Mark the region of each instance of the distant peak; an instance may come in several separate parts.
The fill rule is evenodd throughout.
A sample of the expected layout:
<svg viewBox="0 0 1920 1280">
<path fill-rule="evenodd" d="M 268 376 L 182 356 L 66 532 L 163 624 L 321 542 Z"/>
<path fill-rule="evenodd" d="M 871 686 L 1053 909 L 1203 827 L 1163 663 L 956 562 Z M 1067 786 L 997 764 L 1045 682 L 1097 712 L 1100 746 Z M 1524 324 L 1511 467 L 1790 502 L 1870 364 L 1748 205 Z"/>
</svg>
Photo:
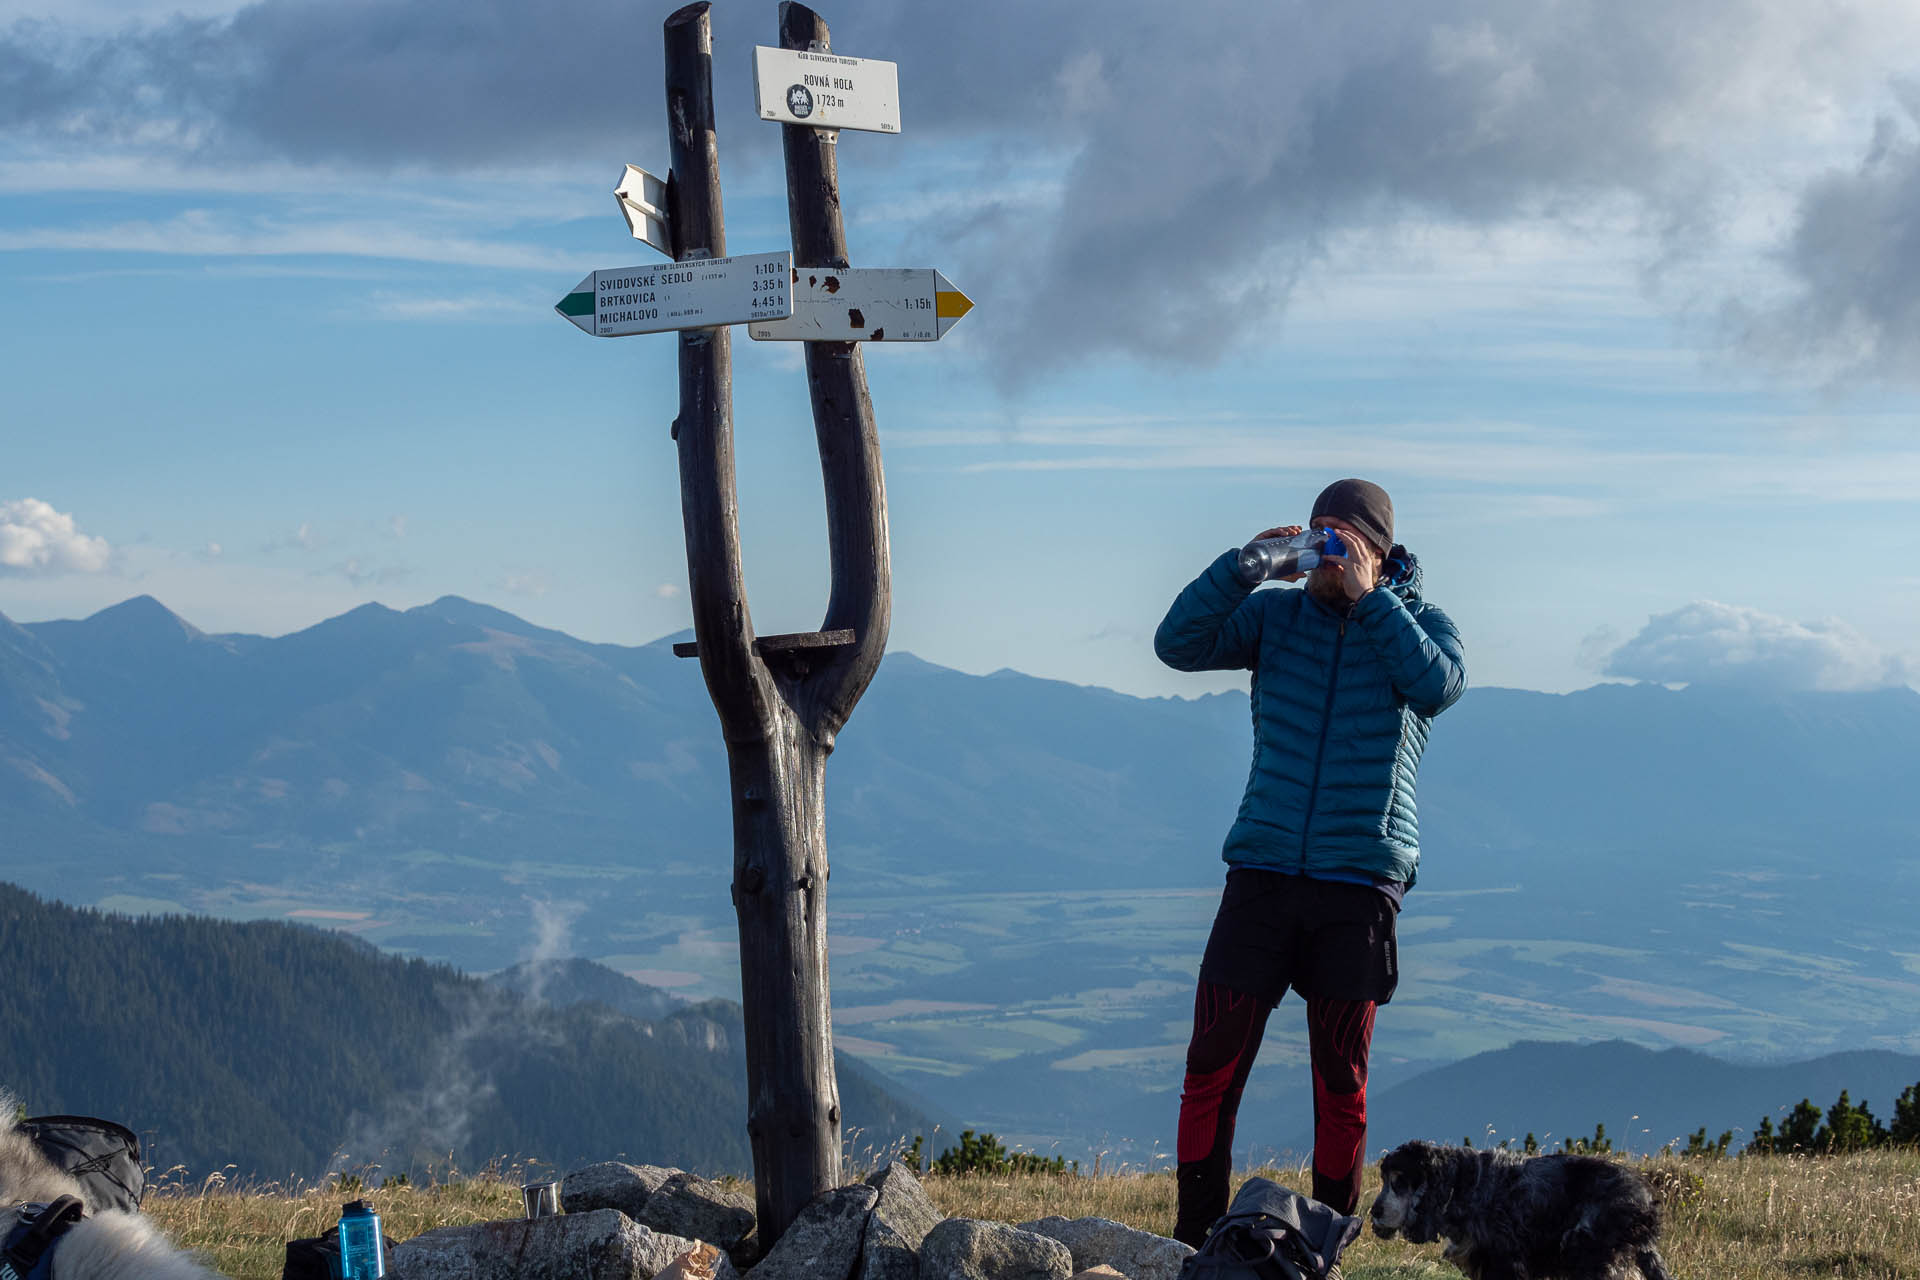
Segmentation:
<svg viewBox="0 0 1920 1280">
<path fill-rule="evenodd" d="M 407 611 L 409 617 L 435 618 L 523 637 L 577 644 L 582 643 L 566 633 L 539 626 L 503 609 L 454 595 L 445 595 L 428 604 Z"/>
<path fill-rule="evenodd" d="M 520 618 L 503 610 L 450 594 L 442 596 L 428 604 L 416 607 L 407 611 L 411 615 L 438 617 L 461 621 L 478 621 L 497 620 L 519 626 L 529 625 Z"/>
<path fill-rule="evenodd" d="M 948 669 L 926 661 L 909 651 L 903 650 L 887 649 L 882 661 L 883 666 L 890 667 L 896 671 L 907 670 L 926 670 L 943 671 Z"/>
<path fill-rule="evenodd" d="M 101 631 L 127 635 L 151 636 L 156 634 L 164 636 L 178 635 L 183 640 L 199 639 L 204 634 L 149 595 L 142 594 L 88 616 L 81 625 L 93 631 Z"/>
<path fill-rule="evenodd" d="M 390 630 L 393 621 L 404 616 L 397 611 L 377 602 L 369 602 L 291 634 L 281 639 L 308 642 L 347 635 L 360 636 L 384 634 Z"/>
<path fill-rule="evenodd" d="M 696 635 L 694 629 L 690 627 L 660 637 L 643 647 L 654 649 L 665 649 L 676 643 L 690 643 L 695 641 Z"/>
</svg>

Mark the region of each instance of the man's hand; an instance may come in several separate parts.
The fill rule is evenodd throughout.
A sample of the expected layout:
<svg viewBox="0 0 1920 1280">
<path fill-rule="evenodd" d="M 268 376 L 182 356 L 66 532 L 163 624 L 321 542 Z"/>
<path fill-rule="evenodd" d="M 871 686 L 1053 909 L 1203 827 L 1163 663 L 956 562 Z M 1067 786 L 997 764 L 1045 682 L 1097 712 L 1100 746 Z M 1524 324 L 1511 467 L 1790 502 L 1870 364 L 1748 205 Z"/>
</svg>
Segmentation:
<svg viewBox="0 0 1920 1280">
<path fill-rule="evenodd" d="M 1254 536 L 1251 542 L 1275 538 L 1291 538 L 1305 531 L 1303 526 L 1291 525 L 1266 530 Z M 1291 583 L 1300 581 L 1307 576 L 1304 572 L 1280 576 L 1275 580 Z"/>
<path fill-rule="evenodd" d="M 1343 529 L 1340 540 L 1349 549 L 1346 556 L 1326 556 L 1322 563 L 1334 573 L 1349 603 L 1357 601 L 1378 584 L 1382 555 L 1367 539 L 1355 536 Z"/>
</svg>

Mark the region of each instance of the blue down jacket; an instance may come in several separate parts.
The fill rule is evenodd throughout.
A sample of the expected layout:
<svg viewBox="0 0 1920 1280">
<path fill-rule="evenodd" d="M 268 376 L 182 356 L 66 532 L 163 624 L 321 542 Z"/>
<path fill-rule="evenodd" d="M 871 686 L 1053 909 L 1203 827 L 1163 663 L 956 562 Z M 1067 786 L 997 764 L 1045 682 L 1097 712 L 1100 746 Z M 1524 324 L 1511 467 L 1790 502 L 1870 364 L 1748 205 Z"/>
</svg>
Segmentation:
<svg viewBox="0 0 1920 1280">
<path fill-rule="evenodd" d="M 1414 883 L 1419 853 L 1415 785 L 1432 718 L 1460 698 L 1468 682 L 1458 630 L 1439 608 L 1420 600 L 1420 564 L 1402 547 L 1392 553 L 1403 565 L 1392 581 L 1365 594 L 1344 617 L 1299 589 L 1251 590 L 1235 570 L 1236 551 L 1226 552 L 1179 594 L 1155 635 L 1160 660 L 1181 671 L 1250 668 L 1254 750 L 1246 792 L 1223 849 L 1224 860 L 1298 874 L 1365 874 Z"/>
</svg>

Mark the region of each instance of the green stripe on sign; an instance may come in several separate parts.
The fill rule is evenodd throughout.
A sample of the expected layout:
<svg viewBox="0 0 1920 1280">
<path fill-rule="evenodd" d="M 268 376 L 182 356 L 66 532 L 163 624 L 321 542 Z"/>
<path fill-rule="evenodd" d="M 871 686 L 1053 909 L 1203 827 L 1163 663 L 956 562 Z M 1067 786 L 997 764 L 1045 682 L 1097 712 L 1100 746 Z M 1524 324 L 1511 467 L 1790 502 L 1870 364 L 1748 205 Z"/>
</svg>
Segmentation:
<svg viewBox="0 0 1920 1280">
<path fill-rule="evenodd" d="M 567 317 L 589 316 L 594 313 L 595 295 L 591 292 L 577 292 L 566 295 L 557 306 L 559 313 Z"/>
</svg>

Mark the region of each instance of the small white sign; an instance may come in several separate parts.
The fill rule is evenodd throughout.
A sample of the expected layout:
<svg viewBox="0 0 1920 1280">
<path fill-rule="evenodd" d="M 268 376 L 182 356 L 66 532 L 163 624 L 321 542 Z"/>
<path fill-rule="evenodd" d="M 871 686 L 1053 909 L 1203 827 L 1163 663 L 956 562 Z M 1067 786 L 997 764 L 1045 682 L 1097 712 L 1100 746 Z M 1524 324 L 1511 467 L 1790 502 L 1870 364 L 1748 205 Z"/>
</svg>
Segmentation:
<svg viewBox="0 0 1920 1280">
<path fill-rule="evenodd" d="M 791 315 L 791 252 L 696 260 L 595 271 L 576 285 L 555 309 L 585 332 L 601 337 L 711 327 L 777 319 Z"/>
<path fill-rule="evenodd" d="M 897 64 L 889 61 L 843 57 L 831 53 L 802 51 L 756 46 L 754 52 L 756 107 L 762 119 L 827 129 L 852 129 L 898 134 L 900 130 Z"/>
<path fill-rule="evenodd" d="M 635 165 L 627 164 L 623 177 L 615 192 L 619 206 L 633 236 L 654 247 L 671 259 L 673 252 L 670 239 L 665 182 Z"/>
<path fill-rule="evenodd" d="M 749 324 L 752 339 L 779 341 L 938 341 L 974 304 L 938 271 L 932 269 L 802 268 L 794 272 L 792 317 Z"/>
</svg>

